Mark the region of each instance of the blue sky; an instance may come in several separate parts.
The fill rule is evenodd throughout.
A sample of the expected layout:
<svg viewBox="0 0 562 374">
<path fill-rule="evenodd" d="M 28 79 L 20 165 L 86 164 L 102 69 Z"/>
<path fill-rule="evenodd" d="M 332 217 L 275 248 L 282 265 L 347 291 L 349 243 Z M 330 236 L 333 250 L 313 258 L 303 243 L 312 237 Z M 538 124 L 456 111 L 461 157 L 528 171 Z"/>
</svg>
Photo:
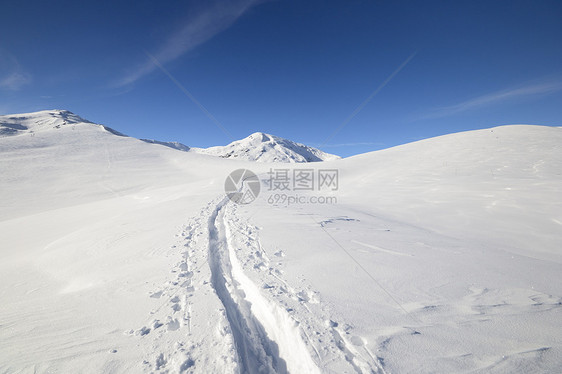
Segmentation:
<svg viewBox="0 0 562 374">
<path fill-rule="evenodd" d="M 56 1 L 4 1 L 0 7 L 0 114 L 65 108 L 89 120 L 102 123 L 134 137 L 180 142 L 192 146 L 223 145 L 259 130 L 318 147 L 331 153 L 347 156 L 448 133 L 518 123 L 562 126 L 562 1 L 350 1 L 290 0 L 268 1 L 246 0 L 220 1 Z"/>
</svg>

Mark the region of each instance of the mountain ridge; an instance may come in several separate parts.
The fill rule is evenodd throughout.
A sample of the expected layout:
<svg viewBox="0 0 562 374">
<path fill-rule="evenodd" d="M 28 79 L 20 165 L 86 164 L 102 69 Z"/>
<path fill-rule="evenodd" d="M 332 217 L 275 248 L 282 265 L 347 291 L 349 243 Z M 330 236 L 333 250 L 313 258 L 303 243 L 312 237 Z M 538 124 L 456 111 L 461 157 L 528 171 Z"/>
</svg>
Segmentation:
<svg viewBox="0 0 562 374">
<path fill-rule="evenodd" d="M 159 145 L 185 152 L 191 152 L 224 158 L 261 162 L 296 163 L 316 162 L 339 159 L 339 156 L 326 153 L 318 149 L 299 143 L 273 135 L 260 132 L 256 132 L 245 138 L 234 141 L 227 145 L 207 148 L 191 147 L 179 142 L 169 142 L 150 139 L 138 139 L 146 143 Z M 128 136 L 110 127 L 89 121 L 67 110 L 54 109 L 28 113 L 12 114 L 0 116 L 0 137 L 15 136 L 27 133 L 31 134 L 52 129 L 58 129 L 65 126 L 83 123 L 98 126 L 108 132 L 118 136 Z"/>
</svg>

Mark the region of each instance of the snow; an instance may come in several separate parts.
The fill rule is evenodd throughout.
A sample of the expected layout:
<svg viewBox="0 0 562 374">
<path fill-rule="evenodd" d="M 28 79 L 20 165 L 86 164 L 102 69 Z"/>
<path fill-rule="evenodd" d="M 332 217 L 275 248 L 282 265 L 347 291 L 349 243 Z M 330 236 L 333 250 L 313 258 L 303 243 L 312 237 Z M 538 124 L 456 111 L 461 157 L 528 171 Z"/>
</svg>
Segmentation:
<svg viewBox="0 0 562 374">
<path fill-rule="evenodd" d="M 297 163 L 326 161 L 339 159 L 341 157 L 335 155 L 329 154 L 311 147 L 272 135 L 259 132 L 256 132 L 244 139 L 232 142 L 226 146 L 218 146 L 205 149 L 201 148 L 192 148 L 192 151 L 204 154 L 212 155 L 224 158 L 234 158 L 247 161 Z"/>
<path fill-rule="evenodd" d="M 168 142 L 151 139 L 139 139 L 147 143 L 161 145 L 177 150 L 221 157 L 248 161 L 294 163 L 315 162 L 340 159 L 339 156 L 326 153 L 315 148 L 265 133 L 257 132 L 244 139 L 232 142 L 226 146 L 219 146 L 207 148 L 190 147 L 179 142 Z M 48 110 L 40 112 L 3 116 L 0 123 L 0 138 L 10 136 L 47 130 L 77 123 L 92 123 L 66 110 Z M 96 125 L 115 135 L 122 136 L 126 135 L 109 127 L 102 125 Z"/>
<path fill-rule="evenodd" d="M 190 147 L 178 142 L 164 142 L 156 140 L 150 139 L 141 139 L 142 141 L 153 144 L 157 144 L 169 147 L 173 149 L 175 149 L 183 151 L 189 151 Z"/>
<path fill-rule="evenodd" d="M 267 198 L 274 192 L 263 188 L 256 202 L 239 206 L 225 199 L 224 182 L 230 172 L 247 167 L 263 179 L 280 164 L 232 160 L 173 149 L 123 136 L 61 110 L 0 117 L 0 173 L 0 372 L 15 373 L 81 372 L 232 373 L 242 372 L 453 373 L 558 372 L 562 366 L 562 256 L 559 248 L 562 241 L 562 128 L 524 125 L 505 126 L 438 137 L 346 159 L 307 164 L 306 169 L 338 169 L 339 190 L 322 193 L 337 198 L 337 204 L 271 204 Z M 282 168 L 299 169 L 301 164 L 283 164 Z M 300 192 L 301 196 L 318 195 L 314 192 Z"/>
</svg>

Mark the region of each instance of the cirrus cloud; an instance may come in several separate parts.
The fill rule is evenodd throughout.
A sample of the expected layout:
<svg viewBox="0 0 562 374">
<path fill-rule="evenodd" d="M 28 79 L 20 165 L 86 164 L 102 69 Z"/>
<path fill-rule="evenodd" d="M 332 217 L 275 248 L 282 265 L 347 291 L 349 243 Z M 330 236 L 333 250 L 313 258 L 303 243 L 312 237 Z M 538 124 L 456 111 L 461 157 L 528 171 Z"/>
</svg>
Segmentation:
<svg viewBox="0 0 562 374">
<path fill-rule="evenodd" d="M 486 94 L 452 105 L 438 108 L 427 114 L 424 118 L 438 118 L 453 115 L 474 109 L 518 98 L 542 94 L 551 94 L 562 90 L 562 81 L 552 81 L 554 82 L 538 83 L 528 84 L 528 85 L 515 88 L 507 89 Z"/>
<path fill-rule="evenodd" d="M 31 74 L 25 71 L 24 70 L 14 55 L 4 50 L 0 50 L 0 89 L 2 90 L 17 91 L 27 84 L 31 83 L 32 79 Z"/>
<path fill-rule="evenodd" d="M 11 73 L 8 75 L 3 77 L 0 81 L 0 88 L 14 91 L 20 89 L 31 82 L 31 75 L 27 73 L 23 72 L 16 71 Z"/>
<path fill-rule="evenodd" d="M 238 19 L 251 8 L 265 0 L 235 0 L 233 1 L 215 1 L 189 16 L 184 22 L 184 26 L 166 40 L 153 55 L 159 61 L 164 64 L 173 60 L 179 57 L 211 39 L 214 36 L 228 28 Z M 132 68 L 125 76 L 118 80 L 116 86 L 121 87 L 135 82 L 155 70 L 157 67 L 151 59 L 147 58 L 146 60 Z"/>
</svg>

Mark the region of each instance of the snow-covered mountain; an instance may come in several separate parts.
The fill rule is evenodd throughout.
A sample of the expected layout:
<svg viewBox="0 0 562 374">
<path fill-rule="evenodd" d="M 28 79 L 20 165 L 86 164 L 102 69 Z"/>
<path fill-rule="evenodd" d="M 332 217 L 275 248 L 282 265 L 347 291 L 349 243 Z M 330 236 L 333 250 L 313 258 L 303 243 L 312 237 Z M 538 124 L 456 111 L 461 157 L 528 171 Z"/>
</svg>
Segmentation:
<svg viewBox="0 0 562 374">
<path fill-rule="evenodd" d="M 199 148 L 192 148 L 192 151 L 224 158 L 229 158 L 247 161 L 270 162 L 296 163 L 326 161 L 339 159 L 340 157 L 335 155 L 329 154 L 315 148 L 272 135 L 260 132 L 256 132 L 241 140 L 235 141 L 225 146 L 218 146 L 205 149 Z"/>
<path fill-rule="evenodd" d="M 181 151 L 187 151 L 220 157 L 247 161 L 292 163 L 315 162 L 339 159 L 339 156 L 329 154 L 308 146 L 275 136 L 257 132 L 244 139 L 233 142 L 225 146 L 219 146 L 208 148 L 202 148 L 190 147 L 178 142 L 167 142 L 149 139 L 139 139 L 145 142 L 164 146 Z M 81 123 L 85 123 L 98 126 L 111 133 L 121 136 L 125 135 L 107 126 L 95 124 L 76 115 L 66 110 L 45 110 L 40 112 L 0 116 L 0 137 L 16 135 L 24 133 L 31 133 Z"/>
<path fill-rule="evenodd" d="M 5 136 L 18 135 L 26 133 L 31 134 L 35 132 L 59 128 L 63 126 L 72 125 L 78 123 L 92 123 L 66 110 L 46 110 L 38 112 L 18 114 L 0 116 L 0 136 Z"/>
<path fill-rule="evenodd" d="M 19 135 L 27 133 L 32 134 L 53 129 L 59 129 L 66 126 L 72 126 L 78 124 L 87 124 L 92 125 L 118 136 L 126 136 L 118 131 L 104 125 L 96 124 L 77 115 L 67 110 L 44 110 L 44 111 L 0 116 L 0 137 Z"/>
<path fill-rule="evenodd" d="M 179 142 L 167 142 L 150 139 L 139 139 L 147 143 L 154 144 L 162 145 L 170 148 L 182 151 L 188 151 L 192 148 Z"/>
<path fill-rule="evenodd" d="M 143 142 L 57 111 L 0 117 L 4 136 L 0 137 L 0 373 L 238 373 L 242 372 L 291 373 L 557 373 L 562 365 L 562 251 L 562 128 L 516 125 L 452 134 L 340 160 L 306 164 L 307 171 L 339 171 L 338 189 L 282 190 L 293 202 L 279 200 L 280 191 L 263 188 L 252 204 L 237 206 L 225 196 L 225 182 L 236 168 L 251 169 L 262 182 L 275 164 L 228 160 Z M 283 164 L 289 175 L 302 170 L 302 164 Z"/>
</svg>

